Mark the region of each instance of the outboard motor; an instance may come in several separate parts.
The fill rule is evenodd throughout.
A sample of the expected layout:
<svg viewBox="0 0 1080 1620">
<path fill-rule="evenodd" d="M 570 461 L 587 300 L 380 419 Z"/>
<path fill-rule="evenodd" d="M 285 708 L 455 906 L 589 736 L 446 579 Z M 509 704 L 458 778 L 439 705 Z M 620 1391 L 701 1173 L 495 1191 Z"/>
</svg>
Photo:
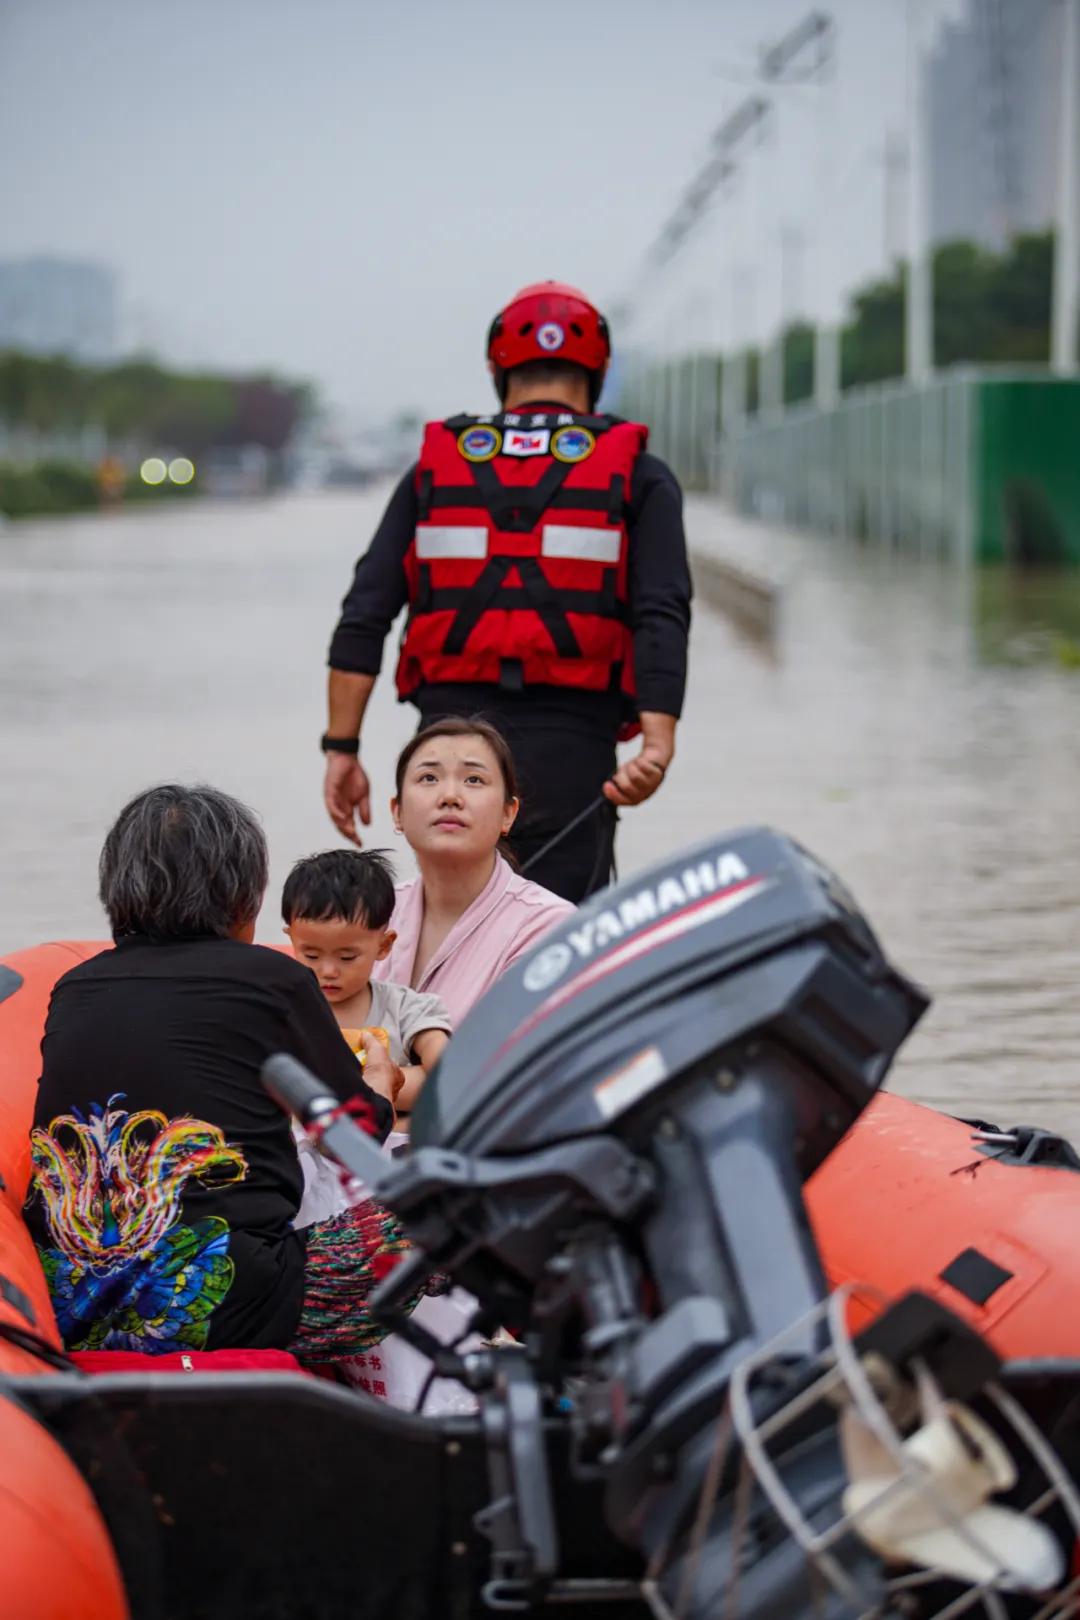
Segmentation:
<svg viewBox="0 0 1080 1620">
<path fill-rule="evenodd" d="M 539 1364 L 545 1377 L 566 1360 L 585 1380 L 579 1439 L 581 1460 L 606 1466 L 611 1526 L 652 1555 L 678 1528 L 679 1504 L 692 1505 L 734 1365 L 821 1302 L 826 1288 L 799 1189 L 879 1087 L 897 1049 L 927 1005 L 927 997 L 888 965 L 870 928 L 839 881 L 790 839 L 759 829 L 710 841 L 596 896 L 490 993 L 459 1032 L 420 1100 L 412 1140 L 475 1156 L 512 1156 L 514 1186 L 489 1195 L 487 1229 L 454 1274 L 509 1324 L 543 1341 Z M 559 1175 L 560 1187 L 538 1184 L 525 1205 L 519 1195 L 538 1158 Z M 809 1355 L 818 1347 L 810 1335 L 795 1349 Z"/>
<path fill-rule="evenodd" d="M 495 1548 L 488 1603 L 518 1609 L 557 1586 L 559 1565 L 543 1432 L 555 1419 L 570 1424 L 574 1469 L 603 1480 L 608 1524 L 644 1555 L 658 1613 L 768 1617 L 858 1613 L 836 1593 L 810 1593 L 804 1549 L 781 1514 L 764 1512 L 737 1488 L 738 1447 L 730 1430 L 733 1377 L 740 1371 L 745 1432 L 812 1383 L 828 1345 L 826 1290 L 800 1187 L 868 1103 L 928 1001 L 921 990 L 891 967 L 851 897 L 832 874 L 788 837 L 754 828 L 709 841 L 595 896 L 499 982 L 468 1017 L 426 1085 L 413 1119 L 411 1156 L 392 1163 L 344 1141 L 352 1129 L 330 1099 L 291 1096 L 287 1059 L 275 1088 L 323 1131 L 323 1138 L 401 1218 L 420 1247 L 381 1288 L 383 1310 L 407 1299 L 421 1271 L 445 1271 L 480 1300 L 479 1327 L 508 1326 L 522 1346 L 458 1362 L 413 1324 L 397 1327 L 477 1390 L 488 1437 L 494 1499 L 485 1524 Z M 840 1499 L 847 1482 L 834 1422 L 794 1421 L 788 1403 L 781 1484 L 808 1524 Z M 840 1579 L 875 1593 L 881 1561 L 857 1539 L 841 1557 Z"/>
</svg>

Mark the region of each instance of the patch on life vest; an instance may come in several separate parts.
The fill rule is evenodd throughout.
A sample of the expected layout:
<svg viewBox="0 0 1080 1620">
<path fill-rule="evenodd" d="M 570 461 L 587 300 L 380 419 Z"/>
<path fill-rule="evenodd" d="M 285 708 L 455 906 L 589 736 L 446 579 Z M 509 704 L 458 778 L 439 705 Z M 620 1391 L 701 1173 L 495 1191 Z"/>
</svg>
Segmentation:
<svg viewBox="0 0 1080 1620">
<path fill-rule="evenodd" d="M 474 426 L 464 430 L 459 436 L 457 441 L 460 454 L 470 462 L 485 462 L 491 460 L 500 450 L 502 443 L 502 436 L 497 428 L 489 426 Z"/>
<path fill-rule="evenodd" d="M 504 455 L 523 457 L 548 454 L 551 436 L 549 429 L 527 429 L 507 428 L 504 437 L 502 449 Z"/>
<path fill-rule="evenodd" d="M 569 463 L 580 462 L 590 455 L 595 447 L 596 441 L 595 435 L 587 429 L 575 425 L 558 429 L 551 438 L 550 452 L 558 460 Z"/>
<path fill-rule="evenodd" d="M 536 341 L 541 348 L 548 352 L 553 352 L 562 347 L 565 341 L 565 333 L 563 328 L 558 322 L 550 321 L 544 323 L 537 328 Z"/>
</svg>

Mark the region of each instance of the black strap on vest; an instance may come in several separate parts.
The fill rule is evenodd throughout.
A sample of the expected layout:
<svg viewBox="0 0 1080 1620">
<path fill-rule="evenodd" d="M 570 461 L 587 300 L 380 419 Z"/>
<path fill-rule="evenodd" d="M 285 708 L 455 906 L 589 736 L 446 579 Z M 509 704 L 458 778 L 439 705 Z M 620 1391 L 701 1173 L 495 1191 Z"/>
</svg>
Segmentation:
<svg viewBox="0 0 1080 1620">
<path fill-rule="evenodd" d="M 493 462 L 475 463 L 473 469 L 477 485 L 483 497 L 483 505 L 490 513 L 497 529 L 509 533 L 528 533 L 535 529 L 572 469 L 573 464 L 553 460 L 536 483 L 531 485 L 504 485 Z"/>
<path fill-rule="evenodd" d="M 626 622 L 627 611 L 615 596 L 614 570 L 610 571 L 601 591 L 555 589 L 547 579 L 537 559 L 499 555 L 491 558 L 473 586 L 431 588 L 430 575 L 424 582 L 413 613 L 451 610 L 455 615 L 441 650 L 445 655 L 460 655 L 484 613 L 491 609 L 535 612 L 544 624 L 559 658 L 581 657 L 580 644 L 567 616 L 570 612 L 597 615 Z M 507 586 L 504 581 L 515 567 L 518 571 L 522 586 Z"/>
<path fill-rule="evenodd" d="M 629 623 L 629 609 L 617 599 L 614 568 L 606 572 L 602 586 L 600 590 L 560 589 L 556 597 L 562 611 L 596 615 Z M 479 584 L 479 580 L 470 586 L 452 586 L 432 587 L 430 564 L 422 564 L 419 569 L 417 594 L 411 612 L 416 615 L 440 611 L 460 612 L 470 601 Z M 536 611 L 536 601 L 526 585 L 512 586 L 500 584 L 498 598 L 493 605 L 501 610 Z M 503 580 L 513 567 L 536 560 L 501 556 L 490 561 L 499 565 Z M 505 570 L 501 570 L 502 563 L 509 565 Z"/>
<path fill-rule="evenodd" d="M 476 485 L 444 486 L 435 487 L 429 482 L 427 488 L 427 507 L 420 506 L 420 521 L 425 521 L 434 509 L 488 509 L 488 503 L 482 490 Z M 617 507 L 610 485 L 608 489 L 574 490 L 557 489 L 549 500 L 547 509 L 574 509 L 612 513 L 613 509 L 622 510 L 622 500 L 620 496 Z M 615 475 L 611 484 L 623 486 L 622 475 Z M 430 480 L 430 474 L 421 475 L 421 482 L 425 476 Z"/>
<path fill-rule="evenodd" d="M 514 562 L 513 557 L 497 556 L 491 558 L 473 585 L 462 592 L 456 608 L 456 613 L 443 645 L 443 654 L 457 655 L 463 652 L 469 637 L 483 615 L 491 606 Z M 442 592 L 432 592 L 433 601 L 442 597 Z"/>
<path fill-rule="evenodd" d="M 581 657 L 581 646 L 567 618 L 566 604 L 556 592 L 544 574 L 537 558 L 517 559 L 518 567 L 526 592 L 532 597 L 536 612 L 552 639 L 557 655 L 562 658 Z"/>
<path fill-rule="evenodd" d="M 419 474 L 417 494 L 418 521 L 425 521 L 429 519 L 433 502 L 433 472 L 429 469 L 421 469 Z"/>
</svg>

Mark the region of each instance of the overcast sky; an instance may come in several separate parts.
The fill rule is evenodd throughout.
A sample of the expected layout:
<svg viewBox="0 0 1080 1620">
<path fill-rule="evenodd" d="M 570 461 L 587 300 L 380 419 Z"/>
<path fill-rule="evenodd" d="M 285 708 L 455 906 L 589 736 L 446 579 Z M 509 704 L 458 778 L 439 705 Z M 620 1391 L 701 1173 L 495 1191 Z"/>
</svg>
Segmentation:
<svg viewBox="0 0 1080 1620">
<path fill-rule="evenodd" d="M 490 314 L 522 283 L 551 276 L 583 285 L 603 306 L 635 287 L 641 255 L 705 154 L 709 133 L 740 98 L 757 50 L 807 14 L 807 0 L 389 0 L 59 0 L 0 0 L 0 253 L 59 252 L 106 260 L 121 273 L 128 337 L 179 362 L 237 367 L 270 366 L 316 378 L 329 398 L 367 419 L 410 405 L 434 412 L 487 405 L 481 343 Z M 747 153 L 740 179 L 669 273 L 642 288 L 636 341 L 674 347 L 728 339 L 736 319 L 750 338 L 768 329 L 780 313 L 781 232 L 786 230 L 789 302 L 836 311 L 847 287 L 882 268 L 887 237 L 883 143 L 904 128 L 906 0 L 832 0 L 839 45 L 836 75 L 826 91 L 786 90 L 768 138 Z M 930 16 L 956 9 L 961 0 L 927 0 Z"/>
</svg>

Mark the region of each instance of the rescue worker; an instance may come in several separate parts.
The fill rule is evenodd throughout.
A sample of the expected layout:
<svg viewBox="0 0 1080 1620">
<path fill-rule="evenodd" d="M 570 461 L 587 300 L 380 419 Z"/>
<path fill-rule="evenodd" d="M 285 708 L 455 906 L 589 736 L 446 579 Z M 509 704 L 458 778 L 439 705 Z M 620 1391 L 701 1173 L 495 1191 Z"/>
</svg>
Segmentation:
<svg viewBox="0 0 1080 1620">
<path fill-rule="evenodd" d="M 370 785 L 358 751 L 362 723 L 391 624 L 406 602 L 409 610 L 397 667 L 398 699 L 415 704 L 423 727 L 444 716 L 481 714 L 501 729 L 511 745 L 521 785 L 522 809 L 509 843 L 522 866 L 579 817 L 571 832 L 527 869 L 531 879 L 576 903 L 610 880 L 617 808 L 638 805 L 657 791 L 673 758 L 685 684 L 691 594 L 679 486 L 669 467 L 646 451 L 647 427 L 595 412 L 611 351 L 607 323 L 581 292 L 550 280 L 519 291 L 490 326 L 486 356 L 502 410 L 482 417 L 463 415 L 427 424 L 419 459 L 398 484 L 366 554 L 359 561 L 330 646 L 324 802 L 337 828 L 355 843 L 370 818 Z M 640 736 L 639 749 L 619 766 L 615 741 Z"/>
</svg>

